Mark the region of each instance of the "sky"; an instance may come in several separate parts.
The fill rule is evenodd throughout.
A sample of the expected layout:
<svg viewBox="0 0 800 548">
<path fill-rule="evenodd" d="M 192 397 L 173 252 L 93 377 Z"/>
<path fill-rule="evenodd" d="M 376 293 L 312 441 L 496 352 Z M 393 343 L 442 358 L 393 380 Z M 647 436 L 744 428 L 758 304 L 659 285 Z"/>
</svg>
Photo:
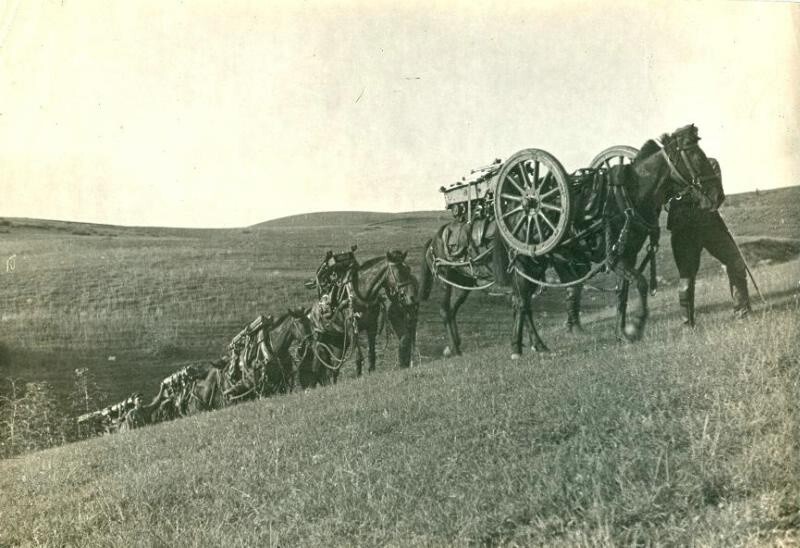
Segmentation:
<svg viewBox="0 0 800 548">
<path fill-rule="evenodd" d="M 637 145 L 691 122 L 699 127 L 703 150 L 720 161 L 727 194 L 800 184 L 800 3 L 739 1 L 454 2 L 437 0 L 304 1 L 0 0 L 0 215 L 144 226 L 239 227 L 297 213 L 340 210 L 403 211 L 443 209 L 439 187 L 456 181 L 472 169 L 525 148 L 541 148 L 555 155 L 569 171 L 584 167 L 604 148 L 618 144 Z"/>
</svg>

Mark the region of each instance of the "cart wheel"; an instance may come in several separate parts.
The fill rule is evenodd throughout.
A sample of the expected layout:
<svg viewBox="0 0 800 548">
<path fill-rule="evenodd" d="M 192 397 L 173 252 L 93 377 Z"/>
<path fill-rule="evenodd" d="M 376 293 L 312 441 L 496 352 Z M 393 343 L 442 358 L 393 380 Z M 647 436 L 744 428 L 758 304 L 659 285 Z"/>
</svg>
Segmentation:
<svg viewBox="0 0 800 548">
<path fill-rule="evenodd" d="M 570 207 L 569 178 L 564 168 L 556 158 L 545 151 L 537 149 L 526 149 L 516 153 L 505 162 L 495 180 L 494 206 L 497 225 L 506 243 L 519 253 L 529 256 L 539 256 L 547 253 L 560 243 L 569 227 Z"/>
<path fill-rule="evenodd" d="M 621 165 L 630 164 L 639 152 L 637 148 L 631 146 L 621 145 L 618 145 L 607 148 L 600 153 L 591 161 L 590 167 L 595 169 L 604 168 L 608 169 L 614 165 Z"/>
</svg>

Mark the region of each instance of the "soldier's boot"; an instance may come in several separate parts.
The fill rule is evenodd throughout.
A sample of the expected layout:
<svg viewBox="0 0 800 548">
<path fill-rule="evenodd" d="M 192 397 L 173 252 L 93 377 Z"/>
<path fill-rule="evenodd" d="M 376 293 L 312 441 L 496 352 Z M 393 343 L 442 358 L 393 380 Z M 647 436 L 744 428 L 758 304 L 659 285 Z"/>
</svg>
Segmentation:
<svg viewBox="0 0 800 548">
<path fill-rule="evenodd" d="M 580 310 L 582 289 L 582 285 L 568 287 L 566 293 L 567 315 L 566 325 L 568 332 L 572 333 L 579 334 L 584 332 L 580 319 Z"/>
<path fill-rule="evenodd" d="M 679 305 L 681 310 L 682 322 L 685 327 L 694 327 L 695 323 L 694 294 L 695 296 L 695 279 L 693 278 L 681 278 L 679 282 L 678 296 L 679 298 Z"/>
<path fill-rule="evenodd" d="M 747 279 L 743 273 L 739 274 L 730 277 L 730 285 L 731 293 L 734 303 L 734 316 L 738 319 L 743 319 L 749 316 L 752 310 L 749 297 Z"/>
</svg>

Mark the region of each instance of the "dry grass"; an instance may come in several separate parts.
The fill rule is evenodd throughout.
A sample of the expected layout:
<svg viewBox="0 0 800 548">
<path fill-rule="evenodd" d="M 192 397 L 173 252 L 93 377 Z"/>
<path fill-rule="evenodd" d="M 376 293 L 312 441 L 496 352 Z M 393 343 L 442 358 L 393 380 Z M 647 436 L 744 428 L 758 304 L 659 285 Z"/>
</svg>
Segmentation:
<svg viewBox="0 0 800 548">
<path fill-rule="evenodd" d="M 585 293 L 589 335 L 575 339 L 562 332 L 561 292 L 548 292 L 537 304 L 543 335 L 554 353 L 507 360 L 508 306 L 504 298 L 479 295 L 467 302 L 461 316 L 467 357 L 445 361 L 432 359 L 445 346 L 435 303 L 423 305 L 420 327 L 421 368 L 392 372 L 389 346 L 376 374 L 354 382 L 351 373 L 336 387 L 274 398 L 126 434 L 95 439 L 0 462 L 0 545 L 248 545 L 652 545 L 754 546 L 798 543 L 800 359 L 797 346 L 799 261 L 758 266 L 755 276 L 773 306 L 746 323 L 732 324 L 725 280 L 714 260 L 706 259 L 698 297 L 700 327 L 691 332 L 679 328 L 673 285 L 675 277 L 664 235 L 659 269 L 666 282 L 652 303 L 652 319 L 642 344 L 622 346 L 612 336 L 608 293 Z M 49 381 L 68 390 L 73 368 L 89 366 L 113 401 L 136 389 L 148 392 L 183 359 L 215 356 L 229 337 L 254 316 L 312 299 L 302 285 L 326 250 L 358 243 L 363 258 L 394 248 L 408 248 L 417 262 L 422 244 L 443 220 L 438 214 L 411 214 L 363 225 L 329 221 L 330 226 L 264 226 L 243 231 L 78 227 L 91 235 L 75 235 L 69 225 L 10 219 L 0 253 L 17 255 L 15 272 L 1 274 L 2 376 Z M 798 189 L 759 193 L 759 219 L 732 197 L 725 216 L 741 239 L 798 237 Z"/>
</svg>

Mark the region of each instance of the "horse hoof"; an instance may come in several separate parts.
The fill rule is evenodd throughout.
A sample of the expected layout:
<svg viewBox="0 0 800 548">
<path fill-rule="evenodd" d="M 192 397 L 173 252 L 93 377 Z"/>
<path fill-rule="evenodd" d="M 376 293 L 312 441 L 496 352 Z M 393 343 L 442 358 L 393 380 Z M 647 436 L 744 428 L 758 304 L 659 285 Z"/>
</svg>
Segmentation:
<svg viewBox="0 0 800 548">
<path fill-rule="evenodd" d="M 545 347 L 547 346 L 543 344 L 540 346 L 537 345 L 531 346 L 531 351 L 541 353 L 545 352 L 549 352 L 550 351 L 548 347 Z"/>
<path fill-rule="evenodd" d="M 638 327 L 633 324 L 626 324 L 624 331 L 625 338 L 629 341 L 638 341 L 642 335 L 641 331 Z"/>
<path fill-rule="evenodd" d="M 511 360 L 517 360 L 521 358 L 521 354 L 516 352 L 511 354 Z"/>
<path fill-rule="evenodd" d="M 443 351 L 442 354 L 445 358 L 451 357 L 452 353 L 452 352 L 449 346 L 446 346 Z"/>
</svg>

